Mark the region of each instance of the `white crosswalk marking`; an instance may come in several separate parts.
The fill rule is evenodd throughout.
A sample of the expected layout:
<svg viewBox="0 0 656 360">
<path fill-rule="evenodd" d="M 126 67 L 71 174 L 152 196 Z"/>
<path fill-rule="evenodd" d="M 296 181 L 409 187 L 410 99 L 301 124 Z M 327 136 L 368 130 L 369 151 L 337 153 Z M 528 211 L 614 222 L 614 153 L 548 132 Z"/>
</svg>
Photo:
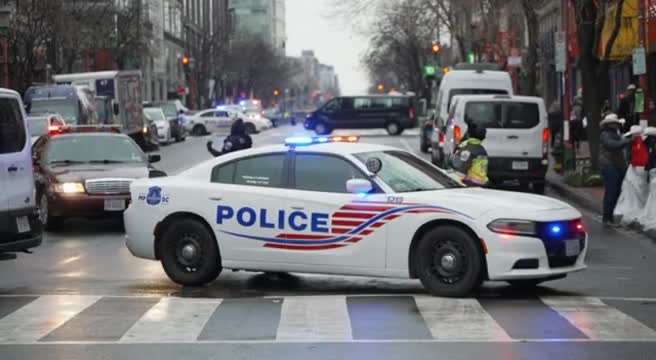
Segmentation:
<svg viewBox="0 0 656 360">
<path fill-rule="evenodd" d="M 195 299 L 173 298 L 164 298 L 154 306 L 124 334 L 120 341 L 123 342 L 132 342 L 136 343 L 141 342 L 151 343 L 158 342 L 192 341 L 196 340 L 210 317 L 216 309 L 221 304 L 221 299 Z"/>
<path fill-rule="evenodd" d="M 382 297 L 361 301 L 359 306 L 346 306 L 353 301 L 353 296 L 325 296 L 283 297 L 281 305 L 268 307 L 256 321 L 246 321 L 238 336 L 225 339 L 224 333 L 231 333 L 235 324 L 262 302 L 232 300 L 223 304 L 223 299 L 206 299 L 165 297 L 148 303 L 149 311 L 124 316 L 122 321 L 114 321 L 123 314 L 116 314 L 111 301 L 101 301 L 101 296 L 61 295 L 47 295 L 38 298 L 0 319 L 0 344 L 26 344 L 30 345 L 76 343 L 122 344 L 147 343 L 264 343 L 287 342 L 301 343 L 324 342 L 492 342 L 611 341 L 635 341 L 656 342 L 656 331 L 649 317 L 649 309 L 632 312 L 633 316 L 647 316 L 643 319 L 631 317 L 596 297 L 547 297 L 505 301 L 501 299 L 490 300 L 437 298 L 426 295 Z M 390 315 L 399 315 L 395 319 L 411 316 L 413 322 L 398 326 L 423 327 L 423 335 L 416 338 L 404 332 L 397 333 L 398 338 L 371 338 L 357 332 L 367 331 L 370 323 L 362 324 L 362 318 L 370 319 L 372 329 Z M 79 339 L 68 336 L 64 342 L 54 338 L 41 341 L 63 325 L 70 327 L 74 322 L 88 324 L 101 321 L 105 326 L 104 333 L 117 334 L 110 339 L 95 331 L 93 325 L 75 334 L 86 334 Z M 254 339 L 250 336 L 263 326 L 270 328 L 270 335 Z M 388 298 L 401 314 L 388 314 L 391 308 L 384 306 Z M 548 312 L 561 321 L 544 323 Z M 239 310 L 240 315 L 225 312 L 227 308 Z M 514 314 L 522 314 L 524 322 L 513 318 Z M 126 305 L 131 305 L 131 297 L 122 298 Z M 405 301 L 406 306 L 398 307 L 400 297 Z M 528 333 L 538 335 L 525 337 L 527 326 L 531 329 Z M 143 298 L 135 297 L 135 303 L 143 303 Z M 645 301 L 656 303 L 656 299 L 641 299 Z M 203 339 L 202 334 L 208 331 L 210 336 Z M 574 327 L 578 336 L 570 336 Z M 430 338 L 425 332 L 426 327 L 430 332 Z M 233 325 L 225 324 L 226 319 Z"/>
<path fill-rule="evenodd" d="M 277 333 L 277 341 L 348 341 L 352 339 L 352 334 L 349 316 L 346 304 L 346 296 L 320 296 L 318 297 L 293 297 L 285 298 L 282 305 L 280 321 Z"/>
<path fill-rule="evenodd" d="M 592 340 L 610 341 L 611 340 L 641 340 L 656 341 L 656 332 L 638 321 L 614 308 L 610 307 L 604 303 L 599 298 L 587 297 L 543 297 L 542 301 L 549 306 L 558 312 L 576 327 Z"/>
<path fill-rule="evenodd" d="M 35 342 L 68 321 L 100 299 L 100 296 L 56 295 L 42 296 L 0 320 L 0 342 L 17 342 L 26 343 Z"/>
<path fill-rule="evenodd" d="M 438 340 L 466 340 L 495 341 L 502 342 L 511 340 L 510 336 L 502 329 L 482 307 L 478 301 L 474 299 L 457 299 L 439 298 L 427 296 L 415 297 L 416 304 L 428 327 L 433 337 Z"/>
</svg>

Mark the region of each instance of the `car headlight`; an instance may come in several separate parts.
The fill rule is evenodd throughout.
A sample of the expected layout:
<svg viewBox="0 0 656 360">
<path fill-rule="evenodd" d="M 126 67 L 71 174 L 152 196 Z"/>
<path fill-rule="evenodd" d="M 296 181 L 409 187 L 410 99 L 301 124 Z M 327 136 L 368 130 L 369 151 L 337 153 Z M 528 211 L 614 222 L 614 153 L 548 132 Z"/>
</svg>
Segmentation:
<svg viewBox="0 0 656 360">
<path fill-rule="evenodd" d="M 507 219 L 499 219 L 491 222 L 487 226 L 492 232 L 509 235 L 514 235 L 537 236 L 536 223 L 532 221 L 521 220 Z"/>
<path fill-rule="evenodd" d="M 148 127 L 146 126 L 144 126 L 142 130 L 144 134 L 147 134 L 148 132 Z"/>
<path fill-rule="evenodd" d="M 55 185 L 55 189 L 57 192 L 67 194 L 84 193 L 85 191 L 84 185 L 81 183 L 68 182 L 64 183 L 58 184 Z"/>
</svg>

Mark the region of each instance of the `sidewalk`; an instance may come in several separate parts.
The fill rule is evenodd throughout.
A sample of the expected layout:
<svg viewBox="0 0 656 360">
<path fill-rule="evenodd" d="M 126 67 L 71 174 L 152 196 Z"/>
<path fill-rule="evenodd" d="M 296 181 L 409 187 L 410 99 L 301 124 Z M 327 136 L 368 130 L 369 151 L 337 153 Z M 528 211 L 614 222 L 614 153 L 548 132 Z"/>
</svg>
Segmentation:
<svg viewBox="0 0 656 360">
<path fill-rule="evenodd" d="M 569 185 L 564 182 L 564 177 L 558 174 L 551 168 L 547 171 L 546 180 L 547 184 L 557 193 L 574 204 L 594 213 L 600 215 L 603 207 L 604 187 L 574 187 Z M 641 229 L 634 229 L 644 234 L 656 242 L 656 232 L 652 231 L 648 232 L 642 232 Z"/>
</svg>

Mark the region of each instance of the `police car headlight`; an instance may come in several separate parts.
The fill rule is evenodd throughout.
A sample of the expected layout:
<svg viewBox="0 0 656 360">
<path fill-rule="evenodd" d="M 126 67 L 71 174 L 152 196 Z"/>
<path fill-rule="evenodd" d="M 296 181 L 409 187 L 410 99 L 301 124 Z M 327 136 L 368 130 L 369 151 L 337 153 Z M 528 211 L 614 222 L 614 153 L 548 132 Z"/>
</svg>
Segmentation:
<svg viewBox="0 0 656 360">
<path fill-rule="evenodd" d="M 537 233 L 536 228 L 536 223 L 532 221 L 521 220 L 505 219 L 499 219 L 495 220 L 488 224 L 488 229 L 496 233 L 504 234 L 509 235 L 515 235 L 536 236 Z"/>
<path fill-rule="evenodd" d="M 60 193 L 69 194 L 80 193 L 84 193 L 85 191 L 84 185 L 81 183 L 66 182 L 68 183 L 55 184 L 55 190 Z"/>
</svg>

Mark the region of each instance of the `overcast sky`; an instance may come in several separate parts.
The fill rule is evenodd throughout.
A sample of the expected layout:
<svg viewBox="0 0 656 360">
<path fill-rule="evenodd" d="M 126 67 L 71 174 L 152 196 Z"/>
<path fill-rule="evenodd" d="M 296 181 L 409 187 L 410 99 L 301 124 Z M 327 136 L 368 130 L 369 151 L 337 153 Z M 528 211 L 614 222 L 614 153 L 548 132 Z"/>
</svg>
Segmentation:
<svg viewBox="0 0 656 360">
<path fill-rule="evenodd" d="M 349 27 L 344 25 L 343 17 L 331 17 L 326 15 L 331 13 L 330 0 L 286 0 L 287 38 L 287 56 L 300 56 L 302 50 L 314 50 L 316 56 L 321 63 L 335 66 L 339 78 L 341 90 L 344 95 L 366 93 L 368 82 L 364 71 L 360 65 L 360 56 L 366 50 L 367 40 L 361 36 L 354 34 Z"/>
</svg>

